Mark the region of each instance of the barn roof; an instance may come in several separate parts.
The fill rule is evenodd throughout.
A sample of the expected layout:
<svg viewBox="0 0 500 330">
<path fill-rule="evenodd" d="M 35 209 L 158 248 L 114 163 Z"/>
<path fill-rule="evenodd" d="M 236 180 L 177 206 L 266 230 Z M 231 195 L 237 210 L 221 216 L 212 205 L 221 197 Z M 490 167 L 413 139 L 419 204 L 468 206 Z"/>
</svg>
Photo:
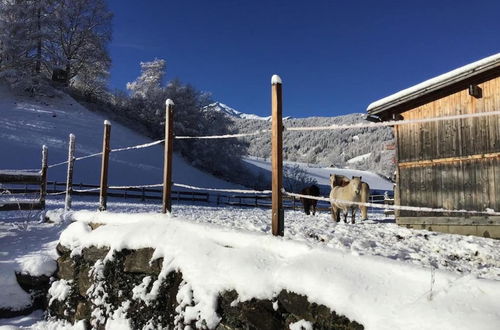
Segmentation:
<svg viewBox="0 0 500 330">
<path fill-rule="evenodd" d="M 456 69 L 423 82 L 376 101 L 370 104 L 367 109 L 368 114 L 378 116 L 382 119 L 389 118 L 391 114 L 399 113 L 443 97 L 467 88 L 471 84 L 477 84 L 498 76 L 500 76 L 500 53 L 496 54 Z"/>
</svg>

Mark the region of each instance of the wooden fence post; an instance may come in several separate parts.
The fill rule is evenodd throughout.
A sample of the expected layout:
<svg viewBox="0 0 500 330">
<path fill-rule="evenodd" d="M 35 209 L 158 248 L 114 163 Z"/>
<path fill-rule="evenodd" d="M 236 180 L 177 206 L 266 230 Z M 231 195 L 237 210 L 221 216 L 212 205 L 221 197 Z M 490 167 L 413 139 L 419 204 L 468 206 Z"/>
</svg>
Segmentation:
<svg viewBox="0 0 500 330">
<path fill-rule="evenodd" d="M 45 203 L 47 191 L 47 181 L 48 159 L 48 149 L 46 145 L 43 145 L 42 150 L 42 161 L 41 176 L 40 197 L 40 204 L 42 208 L 45 208 Z"/>
<path fill-rule="evenodd" d="M 110 146 L 110 142 L 111 124 L 108 120 L 104 120 L 104 127 L 103 142 L 102 153 L 101 172 L 100 185 L 99 210 L 102 211 L 106 210 L 107 206 L 107 192 L 108 172 L 109 160 Z"/>
<path fill-rule="evenodd" d="M 282 132 L 283 128 L 282 121 L 282 83 L 281 78 L 277 75 L 273 75 L 272 80 L 272 138 L 271 136 L 272 144 L 272 217 L 272 234 L 276 236 L 284 236 L 284 214 L 282 198 L 283 176 L 283 163 L 282 140 Z"/>
<path fill-rule="evenodd" d="M 71 207 L 72 197 L 72 192 L 73 172 L 74 164 L 75 158 L 74 160 L 75 142 L 75 135 L 70 133 L 69 138 L 68 158 L 67 177 L 66 186 L 65 207 L 65 211 L 69 211 Z"/>
<path fill-rule="evenodd" d="M 162 209 L 162 213 L 171 212 L 171 196 L 172 174 L 172 166 L 173 144 L 173 113 L 174 103 L 171 99 L 167 99 L 166 103 L 165 136 L 164 163 L 164 177 L 163 188 Z"/>
</svg>

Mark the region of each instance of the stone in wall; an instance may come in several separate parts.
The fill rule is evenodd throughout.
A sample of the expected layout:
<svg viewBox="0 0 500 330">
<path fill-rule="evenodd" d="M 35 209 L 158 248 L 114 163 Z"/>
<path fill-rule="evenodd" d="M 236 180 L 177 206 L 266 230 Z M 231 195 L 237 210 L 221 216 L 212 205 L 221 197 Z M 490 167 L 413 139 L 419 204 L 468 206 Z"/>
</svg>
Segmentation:
<svg viewBox="0 0 500 330">
<path fill-rule="evenodd" d="M 137 249 L 139 250 L 132 251 L 125 257 L 124 264 L 124 271 L 126 272 L 159 275 L 163 261 L 163 258 L 156 259 L 152 261 L 151 260 L 155 249 L 149 248 Z"/>
<path fill-rule="evenodd" d="M 226 329 L 260 329 L 264 330 L 283 329 L 288 329 L 291 324 L 303 319 L 312 323 L 314 329 L 350 329 L 354 330 L 363 329 L 362 325 L 343 316 L 330 311 L 328 307 L 314 303 L 310 303 L 305 296 L 284 290 L 277 296 L 275 301 L 253 299 L 235 304 L 232 302 L 237 301 L 238 295 L 236 291 L 225 292 L 219 296 L 217 313 L 221 316 L 222 319 L 218 327 L 219 330 Z"/>
</svg>

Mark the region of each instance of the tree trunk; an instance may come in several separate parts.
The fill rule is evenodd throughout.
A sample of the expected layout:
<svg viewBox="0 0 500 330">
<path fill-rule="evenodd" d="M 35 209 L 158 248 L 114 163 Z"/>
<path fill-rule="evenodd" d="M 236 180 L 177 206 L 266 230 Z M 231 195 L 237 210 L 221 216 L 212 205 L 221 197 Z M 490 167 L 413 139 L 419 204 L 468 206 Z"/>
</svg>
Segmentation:
<svg viewBox="0 0 500 330">
<path fill-rule="evenodd" d="M 35 71 L 38 75 L 40 73 L 41 69 L 42 45 L 41 24 L 41 9 L 40 6 L 37 10 L 37 29 L 38 33 L 37 48 L 36 56 Z"/>
</svg>

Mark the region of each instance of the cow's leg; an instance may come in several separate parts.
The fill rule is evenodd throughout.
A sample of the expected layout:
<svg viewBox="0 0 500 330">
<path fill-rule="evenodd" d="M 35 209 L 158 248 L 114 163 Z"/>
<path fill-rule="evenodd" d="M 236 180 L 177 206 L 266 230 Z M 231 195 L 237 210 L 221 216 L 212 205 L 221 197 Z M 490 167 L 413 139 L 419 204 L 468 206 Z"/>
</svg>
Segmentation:
<svg viewBox="0 0 500 330">
<path fill-rule="evenodd" d="M 331 205 L 331 214 L 332 220 L 338 222 L 339 220 L 339 210 L 333 205 Z"/>
<path fill-rule="evenodd" d="M 313 201 L 311 205 L 312 209 L 312 214 L 315 215 L 316 211 L 316 209 L 317 201 Z"/>
<path fill-rule="evenodd" d="M 303 202 L 304 211 L 306 215 L 309 215 L 310 213 L 310 204 L 308 200 L 306 199 L 304 199 Z"/>
</svg>

